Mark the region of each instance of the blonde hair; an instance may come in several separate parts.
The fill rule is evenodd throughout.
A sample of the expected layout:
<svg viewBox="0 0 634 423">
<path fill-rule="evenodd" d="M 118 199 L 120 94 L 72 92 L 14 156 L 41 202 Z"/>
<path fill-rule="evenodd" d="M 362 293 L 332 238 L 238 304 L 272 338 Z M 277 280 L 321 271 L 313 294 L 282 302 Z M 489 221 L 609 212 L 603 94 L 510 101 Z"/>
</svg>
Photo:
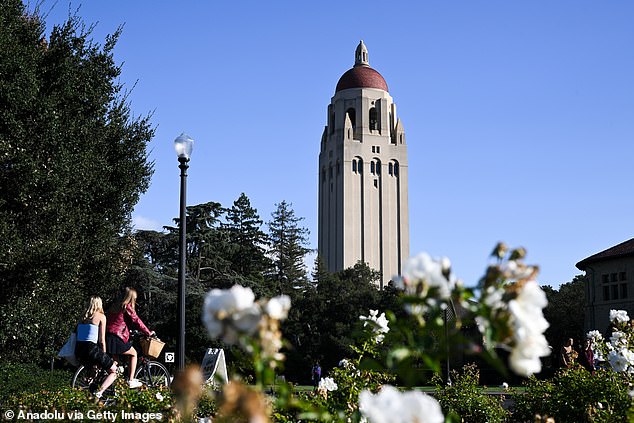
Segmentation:
<svg viewBox="0 0 634 423">
<path fill-rule="evenodd" d="M 91 319 L 95 313 L 99 312 L 103 314 L 104 312 L 102 299 L 98 296 L 92 296 L 90 299 L 89 304 L 84 315 L 84 320 Z"/>
<path fill-rule="evenodd" d="M 136 290 L 134 288 L 126 287 L 121 299 L 120 308 L 121 310 L 125 310 L 126 306 L 129 304 L 132 308 L 132 309 L 136 311 L 136 300 L 138 295 Z"/>
</svg>

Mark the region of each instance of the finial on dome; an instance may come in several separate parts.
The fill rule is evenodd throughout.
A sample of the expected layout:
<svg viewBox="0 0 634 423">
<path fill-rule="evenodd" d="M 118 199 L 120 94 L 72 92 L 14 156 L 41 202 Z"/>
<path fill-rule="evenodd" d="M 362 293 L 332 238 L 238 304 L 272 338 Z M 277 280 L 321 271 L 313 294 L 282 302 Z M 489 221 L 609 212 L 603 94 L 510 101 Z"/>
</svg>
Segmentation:
<svg viewBox="0 0 634 423">
<path fill-rule="evenodd" d="M 368 51 L 365 45 L 361 39 L 360 42 L 356 49 L 355 54 L 355 65 L 353 66 L 369 66 L 368 55 Z"/>
</svg>

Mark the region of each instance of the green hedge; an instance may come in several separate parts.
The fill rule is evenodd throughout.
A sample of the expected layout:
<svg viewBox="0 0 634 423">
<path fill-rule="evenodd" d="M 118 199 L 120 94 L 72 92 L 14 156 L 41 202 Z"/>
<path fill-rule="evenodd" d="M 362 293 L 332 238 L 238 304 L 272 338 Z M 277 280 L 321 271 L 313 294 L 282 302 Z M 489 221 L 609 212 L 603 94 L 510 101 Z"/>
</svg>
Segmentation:
<svg viewBox="0 0 634 423">
<path fill-rule="evenodd" d="M 43 390 L 57 390 L 70 386 L 71 379 L 73 374 L 67 370 L 52 370 L 43 369 L 34 364 L 18 364 L 4 363 L 0 365 L 0 404 L 5 404 L 8 397 L 14 394 L 21 394 L 34 393 Z"/>
<path fill-rule="evenodd" d="M 435 396 L 442 408 L 445 415 L 452 421 L 475 423 L 503 423 L 509 419 L 509 412 L 503 406 L 504 396 L 496 396 L 487 394 L 486 387 L 479 386 L 479 369 L 474 365 L 466 365 L 459 371 L 451 371 L 452 385 L 447 385 L 439 375 L 435 376 L 436 392 Z"/>
<path fill-rule="evenodd" d="M 516 421 L 533 421 L 535 414 L 553 417 L 557 423 L 606 422 L 625 422 L 634 420 L 628 420 L 628 413 L 631 413 L 632 399 L 627 392 L 631 389 L 623 376 L 611 370 L 597 370 L 593 375 L 583 368 L 563 370 L 555 374 L 553 378 L 546 380 L 538 380 L 532 377 L 524 384 L 526 388 L 524 393 L 515 392 L 514 399 L 513 416 Z"/>
<path fill-rule="evenodd" d="M 69 387 L 73 373 L 69 370 L 46 370 L 31 364 L 0 364 L 0 402 L 3 412 L 10 410 L 19 418 L 34 421 L 44 420 L 71 421 L 92 421 L 111 420 L 112 416 L 116 416 L 116 421 L 153 421 L 158 420 L 167 421 L 174 421 L 177 417 L 174 398 L 169 388 L 150 389 L 143 387 L 139 389 L 129 389 L 123 377 L 115 380 L 116 401 L 106 404 L 100 403 L 87 391 Z M 207 417 L 215 415 L 217 406 L 213 392 L 205 391 L 196 408 L 197 417 Z M 45 415 L 45 412 L 58 414 Z"/>
</svg>

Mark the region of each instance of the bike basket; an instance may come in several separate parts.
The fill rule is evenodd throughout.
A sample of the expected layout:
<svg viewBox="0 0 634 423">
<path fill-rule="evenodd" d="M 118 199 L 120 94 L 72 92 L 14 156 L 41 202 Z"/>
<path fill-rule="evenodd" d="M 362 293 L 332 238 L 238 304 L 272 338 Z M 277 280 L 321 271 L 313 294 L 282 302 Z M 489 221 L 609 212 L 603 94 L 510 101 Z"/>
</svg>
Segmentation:
<svg viewBox="0 0 634 423">
<path fill-rule="evenodd" d="M 139 341 L 144 355 L 153 358 L 157 358 L 160 354 L 165 344 L 165 343 L 157 339 L 151 338 L 143 338 Z"/>
</svg>

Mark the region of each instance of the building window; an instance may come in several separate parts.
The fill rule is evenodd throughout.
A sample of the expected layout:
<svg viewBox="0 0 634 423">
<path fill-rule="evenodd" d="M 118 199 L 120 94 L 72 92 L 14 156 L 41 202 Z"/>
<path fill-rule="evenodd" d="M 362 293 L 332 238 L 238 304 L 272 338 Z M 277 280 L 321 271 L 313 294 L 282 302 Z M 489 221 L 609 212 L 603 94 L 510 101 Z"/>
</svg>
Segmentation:
<svg viewBox="0 0 634 423">
<path fill-rule="evenodd" d="M 333 175 L 333 169 L 331 164 L 329 167 L 329 178 L 332 179 Z"/>
<path fill-rule="evenodd" d="M 371 131 L 377 130 L 377 112 L 375 107 L 372 107 L 369 111 L 369 126 Z"/>
<path fill-rule="evenodd" d="M 378 180 L 376 179 L 374 179 L 374 187 L 377 188 L 378 188 Z"/>
<path fill-rule="evenodd" d="M 391 176 L 398 176 L 399 165 L 397 161 L 395 159 L 394 161 L 390 161 L 388 165 L 388 174 Z"/>
<path fill-rule="evenodd" d="M 349 117 L 353 128 L 356 128 L 356 112 L 354 108 L 350 108 L 345 112 L 347 113 Z"/>
<path fill-rule="evenodd" d="M 601 281 L 604 301 L 608 301 L 626 299 L 628 295 L 627 283 L 625 283 L 627 275 L 626 272 L 616 272 L 612 273 L 601 274 Z"/>
<path fill-rule="evenodd" d="M 339 161 L 337 161 L 336 168 L 336 172 L 338 176 L 340 174 L 340 170 L 341 166 Z"/>
<path fill-rule="evenodd" d="M 361 174 L 362 172 L 363 163 L 361 158 L 357 157 L 356 156 L 353 160 L 352 158 L 352 172 L 356 174 Z"/>
<path fill-rule="evenodd" d="M 375 175 L 375 163 L 376 162 L 372 161 L 370 163 L 370 170 L 371 174 Z"/>
</svg>

